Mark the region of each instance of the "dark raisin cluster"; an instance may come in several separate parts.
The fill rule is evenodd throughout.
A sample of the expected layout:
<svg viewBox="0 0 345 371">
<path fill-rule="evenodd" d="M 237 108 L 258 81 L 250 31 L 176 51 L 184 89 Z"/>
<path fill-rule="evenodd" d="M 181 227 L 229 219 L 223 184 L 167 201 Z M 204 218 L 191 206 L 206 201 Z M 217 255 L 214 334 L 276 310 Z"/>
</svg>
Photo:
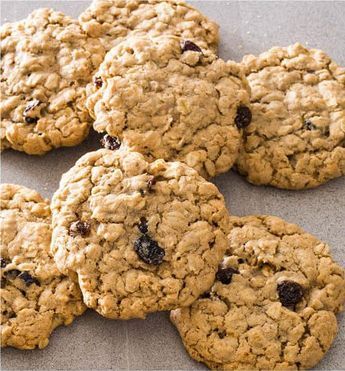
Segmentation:
<svg viewBox="0 0 345 371">
<path fill-rule="evenodd" d="M 83 221 L 79 220 L 77 221 L 72 223 L 70 227 L 69 232 L 70 236 L 74 237 L 78 235 L 84 237 L 88 235 L 89 235 L 91 227 L 90 223 Z"/>
<path fill-rule="evenodd" d="M 13 269 L 8 271 L 4 274 L 7 280 L 13 280 L 17 278 L 17 277 L 21 279 L 27 285 L 25 286 L 29 286 L 33 284 L 40 286 L 40 282 L 35 278 L 28 272 L 27 271 L 21 272 L 21 271 L 17 269 Z"/>
<path fill-rule="evenodd" d="M 134 242 L 134 249 L 139 257 L 147 264 L 157 265 L 161 264 L 165 255 L 165 251 L 160 247 L 156 241 L 155 241 L 147 234 L 148 230 L 147 221 L 145 218 L 141 218 L 138 227 L 139 231 L 143 234 Z"/>
<path fill-rule="evenodd" d="M 101 145 L 105 148 L 111 150 L 115 150 L 119 149 L 121 145 L 121 141 L 116 137 L 113 137 L 107 134 L 101 139 Z"/>
<path fill-rule="evenodd" d="M 94 83 L 97 88 L 101 88 L 103 84 L 102 78 L 100 76 L 96 76 L 94 79 Z"/>
<path fill-rule="evenodd" d="M 278 282 L 277 288 L 279 299 L 283 306 L 288 307 L 293 307 L 299 302 L 300 302 L 303 297 L 303 289 L 301 285 L 293 281 L 283 281 L 279 283 Z"/>
<path fill-rule="evenodd" d="M 202 53 L 202 52 L 201 48 L 191 41 L 189 40 L 185 40 L 182 44 L 181 48 L 182 52 L 183 53 L 187 51 L 193 51 L 197 52 Z"/>
<path fill-rule="evenodd" d="M 235 122 L 236 126 L 240 129 L 242 129 L 246 127 L 250 124 L 252 119 L 252 115 L 251 111 L 248 107 L 241 105 L 243 106 L 239 106 L 237 110 L 237 114 L 235 118 Z"/>
<path fill-rule="evenodd" d="M 216 279 L 219 281 L 224 284 L 229 284 L 231 283 L 233 274 L 239 274 L 239 273 L 236 269 L 229 267 L 227 268 L 219 268 L 218 272 L 216 274 Z"/>
<path fill-rule="evenodd" d="M 303 124 L 304 128 L 309 131 L 317 129 L 316 128 L 316 126 L 312 123 L 313 122 L 309 120 L 305 120 Z"/>
</svg>

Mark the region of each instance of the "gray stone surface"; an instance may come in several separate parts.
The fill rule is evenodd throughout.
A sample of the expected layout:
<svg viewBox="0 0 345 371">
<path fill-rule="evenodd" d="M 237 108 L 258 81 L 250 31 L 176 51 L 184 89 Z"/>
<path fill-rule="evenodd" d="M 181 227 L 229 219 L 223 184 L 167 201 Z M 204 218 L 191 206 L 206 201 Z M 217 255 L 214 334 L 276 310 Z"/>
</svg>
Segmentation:
<svg viewBox="0 0 345 371">
<path fill-rule="evenodd" d="M 149 370 L 153 369 L 176 370 L 205 369 L 202 365 L 192 361 L 185 352 L 178 335 L 168 319 L 168 313 L 151 314 L 146 320 L 116 321 L 107 320 L 90 311 L 77 319 L 72 326 L 57 329 L 51 338 L 50 344 L 45 350 L 29 351 L 20 351 L 13 349 L 3 349 L 1 362 L 3 369 L 112 369 Z M 310 2 L 264 2 L 196 1 L 192 3 L 220 24 L 222 39 L 220 53 L 221 57 L 239 60 L 245 53 L 258 53 L 274 45 L 286 45 L 299 41 L 307 45 L 324 49 L 340 64 L 345 65 L 345 1 Z M 235 173 L 231 172 L 217 178 L 215 182 L 223 193 L 233 214 L 243 215 L 255 213 L 273 214 L 299 224 L 307 230 L 330 244 L 336 260 L 345 265 L 345 227 L 345 178 L 338 179 L 314 190 L 295 192 L 249 185 Z M 22 184 L 38 190 L 49 198 L 57 187 L 61 174 L 68 170 L 81 155 L 99 146 L 97 137 L 94 133 L 79 147 L 56 150 L 42 157 L 35 157 L 11 151 L 2 154 L 2 181 Z M 1 21 L 15 21 L 24 17 L 37 7 L 50 6 L 76 17 L 88 5 L 88 1 L 7 1 L 1 0 Z M 345 319 L 344 315 L 339 317 L 340 331 L 331 350 L 316 368 L 322 370 L 345 370 Z"/>
</svg>

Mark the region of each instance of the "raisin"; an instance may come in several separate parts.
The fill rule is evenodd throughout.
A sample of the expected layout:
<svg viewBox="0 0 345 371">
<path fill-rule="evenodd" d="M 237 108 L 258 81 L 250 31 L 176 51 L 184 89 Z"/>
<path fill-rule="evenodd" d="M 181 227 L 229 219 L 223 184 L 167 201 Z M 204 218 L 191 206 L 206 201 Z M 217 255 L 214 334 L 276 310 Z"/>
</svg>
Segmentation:
<svg viewBox="0 0 345 371">
<path fill-rule="evenodd" d="M 201 299 L 207 299 L 211 298 L 211 293 L 208 291 L 207 291 L 202 294 L 200 296 Z"/>
<path fill-rule="evenodd" d="M 311 131 L 311 130 L 315 130 L 316 128 L 316 126 L 312 123 L 313 122 L 309 120 L 305 120 L 303 124 L 305 129 Z"/>
<path fill-rule="evenodd" d="M 101 143 L 104 148 L 112 150 L 116 150 L 120 148 L 121 144 L 120 140 L 116 137 L 113 137 L 107 134 L 101 139 Z"/>
<path fill-rule="evenodd" d="M 70 227 L 69 232 L 70 236 L 74 237 L 78 235 L 80 235 L 84 237 L 88 235 L 89 235 L 91 226 L 90 227 L 90 223 L 79 220 L 77 221 L 72 223 Z"/>
<path fill-rule="evenodd" d="M 150 191 L 151 191 L 153 187 L 156 183 L 156 179 L 153 175 L 148 181 L 147 184 L 149 192 Z"/>
<path fill-rule="evenodd" d="M 239 264 L 241 264 L 245 263 L 245 260 L 241 258 L 239 258 L 238 261 Z"/>
<path fill-rule="evenodd" d="M 26 286 L 30 286 L 31 284 L 35 284 L 39 286 L 40 286 L 40 284 L 38 280 L 30 275 L 28 272 L 25 271 L 20 274 L 19 273 L 19 278 L 20 278 L 25 282 Z"/>
<path fill-rule="evenodd" d="M 295 305 L 302 299 L 303 295 L 303 291 L 302 286 L 297 283 L 293 281 L 283 281 L 279 283 L 278 282 L 277 288 L 279 299 L 283 306 L 288 307 L 292 307 Z"/>
<path fill-rule="evenodd" d="M 1 268 L 5 268 L 9 263 L 9 261 L 8 260 L 1 257 L 0 260 L 1 258 Z"/>
<path fill-rule="evenodd" d="M 5 277 L 8 279 L 14 279 L 22 272 L 17 269 L 14 269 L 10 270 L 4 273 Z"/>
<path fill-rule="evenodd" d="M 239 274 L 239 273 L 236 269 L 229 267 L 227 268 L 219 268 L 218 272 L 216 274 L 216 279 L 222 283 L 225 284 L 230 284 L 232 279 L 232 275 L 235 274 Z"/>
<path fill-rule="evenodd" d="M 97 88 L 101 88 L 103 84 L 102 78 L 100 76 L 96 76 L 94 79 L 94 83 Z"/>
<path fill-rule="evenodd" d="M 193 51 L 197 52 L 202 53 L 202 51 L 199 46 L 196 45 L 196 44 L 189 40 L 185 40 L 182 44 L 182 53 L 183 53 L 187 51 Z"/>
<path fill-rule="evenodd" d="M 226 331 L 219 331 L 218 329 L 218 335 L 220 339 L 223 339 L 226 335 Z"/>
<path fill-rule="evenodd" d="M 158 265 L 162 263 L 165 253 L 163 249 L 159 246 L 157 242 L 153 240 L 146 234 L 144 234 L 134 242 L 134 249 L 138 255 L 145 263 L 149 264 Z"/>
<path fill-rule="evenodd" d="M 247 127 L 251 122 L 252 118 L 252 114 L 250 109 L 246 106 L 245 106 L 242 105 L 237 108 L 237 114 L 235 118 L 235 122 L 236 126 L 240 129 Z"/>
<path fill-rule="evenodd" d="M 27 116 L 24 118 L 26 123 L 31 124 L 36 124 L 38 122 L 38 118 L 36 117 L 29 117 Z"/>
<path fill-rule="evenodd" d="M 146 218 L 142 217 L 140 220 L 140 223 L 138 224 L 138 228 L 141 233 L 146 234 L 148 231 L 148 227 Z"/>
</svg>

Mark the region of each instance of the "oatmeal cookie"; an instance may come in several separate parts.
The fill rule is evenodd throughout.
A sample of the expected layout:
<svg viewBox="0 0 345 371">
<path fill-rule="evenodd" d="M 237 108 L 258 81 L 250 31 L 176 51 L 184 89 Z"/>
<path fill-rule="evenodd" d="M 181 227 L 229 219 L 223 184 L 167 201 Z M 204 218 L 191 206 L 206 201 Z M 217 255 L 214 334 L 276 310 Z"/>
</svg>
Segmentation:
<svg viewBox="0 0 345 371">
<path fill-rule="evenodd" d="M 105 317 L 127 319 L 136 317 L 143 318 L 150 312 L 166 310 L 189 305 L 203 292 L 211 286 L 218 266 L 227 245 L 227 234 L 229 230 L 228 215 L 223 198 L 216 187 L 202 178 L 196 171 L 181 163 L 158 160 L 149 164 L 141 154 L 130 151 L 122 145 L 119 150 L 102 149 L 85 155 L 63 176 L 58 190 L 52 199 L 53 225 L 52 249 L 59 269 L 67 273 L 76 274 L 87 306 L 96 310 Z"/>
<path fill-rule="evenodd" d="M 1 347 L 10 346 L 21 349 L 45 348 L 48 344 L 50 335 L 57 326 L 70 324 L 75 316 L 81 315 L 85 309 L 79 287 L 67 277 L 62 275 L 57 269 L 50 251 L 51 233 L 51 219 L 49 202 L 45 200 L 36 192 L 25 187 L 11 184 L 1 184 L 0 189 L 0 240 L 1 262 L 1 287 L 0 291 L 1 303 Z"/>
<path fill-rule="evenodd" d="M 91 119 L 85 107 L 85 86 L 91 79 L 92 74 L 102 61 L 105 53 L 104 49 L 99 40 L 88 37 L 82 30 L 77 21 L 59 12 L 49 9 L 37 9 L 22 21 L 4 24 L 1 28 L 1 102 L 0 106 L 1 120 L 1 141 L 2 149 L 9 148 L 35 155 L 43 154 L 52 149 L 63 146 L 73 146 L 78 144 L 87 136 L 91 123 Z"/>
<path fill-rule="evenodd" d="M 211 369 L 244 370 L 291 370 L 311 368 L 319 362 L 330 347 L 337 333 L 337 322 L 335 314 L 343 309 L 345 298 L 345 283 L 344 270 L 333 261 L 327 245 L 295 225 L 276 217 L 268 216 L 231 217 L 233 228 L 230 233 L 228 249 L 216 275 L 216 279 L 212 288 L 188 308 L 177 309 L 171 312 L 171 319 L 179 331 L 186 348 L 191 356 L 197 360 L 206 363 Z"/>
<path fill-rule="evenodd" d="M 164 34 L 179 36 L 185 39 L 192 40 L 196 42 L 205 48 L 210 48 L 216 52 L 219 40 L 219 26 L 190 5 L 180 0 L 170 0 L 166 1 L 158 0 L 94 0 L 91 4 L 79 17 L 80 24 L 88 35 L 100 39 L 107 50 L 109 50 L 116 45 L 126 37 L 137 34 L 156 36 Z"/>
<path fill-rule="evenodd" d="M 244 130 L 244 142 L 237 163 L 238 171 L 245 176 L 249 182 L 260 185 L 270 185 L 285 189 L 302 189 L 316 187 L 332 179 L 345 174 L 345 68 L 341 68 L 322 51 L 314 49 L 309 50 L 298 44 L 284 48 L 276 47 L 256 57 L 252 55 L 244 57 L 243 62 L 252 92 L 251 98 L 253 118 L 251 125 Z"/>
<path fill-rule="evenodd" d="M 181 161 L 194 168 L 204 177 L 212 177 L 229 170 L 237 158 L 242 137 L 243 128 L 249 125 L 251 118 L 249 106 L 249 89 L 241 65 L 232 61 L 225 62 L 208 50 L 202 49 L 191 41 L 183 41 L 175 36 L 147 37 L 138 36 L 129 38 L 111 50 L 95 75 L 94 83 L 88 87 L 88 95 L 87 106 L 91 114 L 95 118 L 94 129 L 99 132 L 104 132 L 125 142 L 135 150 L 145 155 L 148 161 L 162 158 L 167 161 Z"/>
</svg>

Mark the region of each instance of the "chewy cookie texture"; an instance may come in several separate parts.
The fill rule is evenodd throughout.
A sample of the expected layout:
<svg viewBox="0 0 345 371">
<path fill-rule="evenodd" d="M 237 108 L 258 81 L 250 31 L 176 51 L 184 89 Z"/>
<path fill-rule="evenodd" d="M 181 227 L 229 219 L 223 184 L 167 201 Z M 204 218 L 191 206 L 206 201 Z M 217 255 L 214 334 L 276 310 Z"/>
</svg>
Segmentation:
<svg viewBox="0 0 345 371">
<path fill-rule="evenodd" d="M 337 322 L 335 314 L 343 309 L 345 298 L 345 285 L 344 270 L 331 259 L 328 246 L 300 228 L 279 218 L 270 216 L 231 217 L 232 230 L 229 235 L 228 247 L 212 288 L 188 308 L 179 309 L 171 312 L 171 319 L 176 326 L 190 355 L 197 360 L 205 363 L 212 369 L 257 369 L 264 370 L 268 369 L 291 370 L 310 368 L 317 364 L 330 347 L 337 333 Z"/>
<path fill-rule="evenodd" d="M 136 151 L 140 152 L 150 161 L 161 158 L 167 161 L 182 161 L 195 169 L 204 177 L 212 177 L 229 170 L 237 158 L 242 137 L 243 128 L 250 124 L 251 116 L 249 106 L 249 89 L 241 65 L 232 61 L 224 61 L 208 50 L 202 49 L 195 43 L 172 36 L 150 37 L 137 36 L 128 38 L 108 52 L 104 61 L 95 75 L 93 84 L 89 84 L 87 106 L 91 115 L 95 118 L 94 130 L 104 132 L 125 142 Z"/>
<path fill-rule="evenodd" d="M 89 36 L 99 38 L 107 50 L 109 50 L 127 37 L 135 35 L 144 35 L 157 36 L 164 35 L 173 35 L 196 42 L 202 47 L 211 49 L 217 51 L 219 38 L 218 25 L 206 17 L 195 8 L 183 1 L 179 0 L 170 0 L 166 1 L 158 0 L 94 0 L 88 8 L 80 15 L 79 20 L 82 27 Z"/>
<path fill-rule="evenodd" d="M 36 192 L 25 187 L 9 184 L 1 184 L 0 189 L 0 236 L 1 266 L 1 347 L 11 346 L 21 349 L 45 348 L 48 344 L 50 334 L 57 326 L 70 324 L 75 316 L 81 315 L 85 309 L 79 287 L 67 277 L 60 274 L 50 253 L 51 231 L 51 219 L 49 202 L 45 200 Z"/>
<path fill-rule="evenodd" d="M 53 232 L 52 247 L 58 267 L 62 272 L 76 272 L 86 305 L 106 317 L 126 319 L 138 317 L 143 318 L 150 312 L 172 309 L 189 305 L 201 294 L 210 288 L 217 268 L 226 248 L 229 229 L 228 215 L 223 198 L 216 186 L 206 181 L 194 170 L 182 163 L 159 160 L 149 164 L 141 154 L 129 151 L 124 145 L 117 151 L 103 149 L 84 155 L 69 172 L 63 175 L 59 189 L 52 199 L 53 221 Z"/>
<path fill-rule="evenodd" d="M 345 174 L 345 68 L 340 67 L 323 52 L 315 49 L 308 50 L 298 43 L 285 48 L 276 47 L 256 57 L 252 55 L 245 56 L 243 61 L 251 91 L 251 106 L 253 117 L 251 125 L 244 129 L 244 142 L 237 163 L 237 168 L 250 182 L 260 185 L 264 184 L 286 189 L 299 189 L 312 188 Z"/>
<path fill-rule="evenodd" d="M 44 154 L 54 148 L 79 144 L 88 134 L 91 120 L 85 107 L 85 86 L 89 82 L 94 71 L 102 61 L 105 52 L 99 40 L 88 37 L 82 30 L 77 21 L 59 12 L 49 9 L 39 9 L 31 13 L 24 21 L 4 24 L 1 28 L 1 71 L 2 75 L 1 84 L 1 143 L 2 149 L 11 148 L 34 155 Z"/>
</svg>

